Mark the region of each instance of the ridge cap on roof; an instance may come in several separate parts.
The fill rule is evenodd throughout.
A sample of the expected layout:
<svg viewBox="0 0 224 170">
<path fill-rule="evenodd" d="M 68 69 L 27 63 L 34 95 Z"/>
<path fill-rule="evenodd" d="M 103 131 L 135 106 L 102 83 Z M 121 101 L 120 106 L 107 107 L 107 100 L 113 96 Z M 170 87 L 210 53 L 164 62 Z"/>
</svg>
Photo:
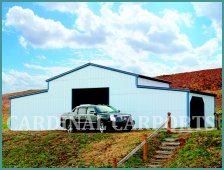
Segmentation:
<svg viewBox="0 0 224 170">
<path fill-rule="evenodd" d="M 169 81 L 159 79 L 150 77 L 143 75 L 138 74 L 130 72 L 117 69 L 106 66 L 101 65 L 90 62 L 89 62 L 85 64 L 70 70 L 60 74 L 52 77 L 46 80 L 46 82 L 48 82 L 63 76 L 78 70 L 86 67 L 91 65 L 94 66 L 101 68 L 102 68 L 118 72 L 131 75 L 141 77 L 147 79 L 153 80 L 155 81 L 167 83 L 171 84 L 171 82 Z"/>
</svg>

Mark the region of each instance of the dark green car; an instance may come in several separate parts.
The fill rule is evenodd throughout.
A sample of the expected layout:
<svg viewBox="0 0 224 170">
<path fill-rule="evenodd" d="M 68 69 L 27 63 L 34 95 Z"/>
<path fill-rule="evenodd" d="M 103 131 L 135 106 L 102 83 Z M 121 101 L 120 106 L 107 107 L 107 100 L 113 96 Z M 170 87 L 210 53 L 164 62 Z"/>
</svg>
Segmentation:
<svg viewBox="0 0 224 170">
<path fill-rule="evenodd" d="M 93 105 L 87 104 L 85 105 L 81 105 L 76 107 L 70 112 L 62 114 L 61 117 L 60 121 L 61 127 L 65 128 L 68 132 L 72 132 L 78 130 L 98 130 L 102 133 L 105 131 L 110 130 L 114 130 L 131 131 L 135 123 L 135 122 L 130 114 L 120 113 L 120 111 L 111 106 L 107 105 Z"/>
</svg>

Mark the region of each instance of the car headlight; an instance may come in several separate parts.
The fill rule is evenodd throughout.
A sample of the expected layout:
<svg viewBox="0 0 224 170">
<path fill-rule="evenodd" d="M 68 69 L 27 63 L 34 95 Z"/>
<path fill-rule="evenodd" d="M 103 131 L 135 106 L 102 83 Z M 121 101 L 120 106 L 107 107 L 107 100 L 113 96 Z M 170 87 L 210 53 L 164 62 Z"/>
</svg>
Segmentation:
<svg viewBox="0 0 224 170">
<path fill-rule="evenodd" d="M 97 115 L 97 120 L 99 120 L 103 117 L 101 115 Z"/>
<path fill-rule="evenodd" d="M 134 120 L 132 115 L 131 117 L 130 115 L 131 120 Z"/>
<path fill-rule="evenodd" d="M 115 119 L 114 115 L 110 115 L 110 120 L 112 121 L 116 121 L 116 117 Z"/>
</svg>

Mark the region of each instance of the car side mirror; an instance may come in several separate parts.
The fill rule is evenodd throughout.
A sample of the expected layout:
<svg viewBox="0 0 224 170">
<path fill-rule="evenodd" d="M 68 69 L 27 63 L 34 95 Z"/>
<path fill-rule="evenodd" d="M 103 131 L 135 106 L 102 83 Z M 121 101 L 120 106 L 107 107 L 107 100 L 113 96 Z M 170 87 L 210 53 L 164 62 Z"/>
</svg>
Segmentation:
<svg viewBox="0 0 224 170">
<path fill-rule="evenodd" d="M 116 110 L 119 112 L 120 112 L 120 110 Z"/>
</svg>

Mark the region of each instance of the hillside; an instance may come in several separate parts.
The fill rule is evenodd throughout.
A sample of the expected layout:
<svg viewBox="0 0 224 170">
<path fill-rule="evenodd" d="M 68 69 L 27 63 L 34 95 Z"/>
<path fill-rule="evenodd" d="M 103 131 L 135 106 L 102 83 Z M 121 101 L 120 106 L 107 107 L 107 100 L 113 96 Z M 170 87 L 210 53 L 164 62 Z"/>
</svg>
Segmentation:
<svg viewBox="0 0 224 170">
<path fill-rule="evenodd" d="M 3 139 L 2 144 L 3 148 L 2 153 L 2 164 L 4 168 L 45 168 L 107 168 L 111 167 L 111 160 L 114 157 L 120 160 L 139 144 L 142 140 L 142 135 L 147 134 L 148 136 L 154 131 L 150 130 L 143 130 L 133 131 L 126 133 L 122 132 L 110 133 L 84 132 L 68 133 L 65 131 L 52 131 L 30 132 L 15 132 L 7 130 L 3 130 Z M 167 168 L 167 167 L 178 168 L 183 168 L 187 167 L 196 168 L 222 168 L 222 131 L 196 132 L 192 134 L 169 134 L 162 130 L 152 140 L 148 141 L 148 161 L 142 161 L 142 148 L 120 167 L 123 168 L 147 168 L 156 151 L 161 144 L 161 141 L 172 136 L 175 137 L 179 137 L 187 140 L 187 143 L 176 153 L 172 159 L 167 160 L 167 164 L 162 167 Z"/>
<path fill-rule="evenodd" d="M 201 91 L 213 93 L 217 95 L 217 99 L 216 108 L 217 112 L 221 112 L 222 110 L 222 68 L 218 68 L 216 69 L 212 69 L 196 71 L 191 72 L 181 73 L 169 75 L 156 76 L 158 77 L 155 77 L 164 80 L 166 80 L 172 82 L 171 87 L 174 88 L 183 88 L 188 89 Z"/>
<path fill-rule="evenodd" d="M 169 168 L 197 168 L 201 167 L 206 168 L 221 168 L 222 166 L 222 131 L 220 130 L 214 130 L 216 131 L 200 132 L 192 133 L 190 138 L 188 140 L 184 147 L 179 150 L 176 156 L 165 164 L 164 167 Z"/>
<path fill-rule="evenodd" d="M 30 132 L 17 132 L 13 131 L 3 130 L 3 141 L 2 164 L 4 168 L 51 168 L 88 168 L 111 167 L 111 163 L 112 157 L 116 157 L 119 160 L 125 156 L 134 148 L 141 142 L 143 134 L 150 135 L 153 131 L 149 130 L 135 131 L 124 133 L 99 133 L 95 132 L 91 133 L 91 131 L 85 132 L 68 133 L 65 131 L 52 131 Z"/>
</svg>

